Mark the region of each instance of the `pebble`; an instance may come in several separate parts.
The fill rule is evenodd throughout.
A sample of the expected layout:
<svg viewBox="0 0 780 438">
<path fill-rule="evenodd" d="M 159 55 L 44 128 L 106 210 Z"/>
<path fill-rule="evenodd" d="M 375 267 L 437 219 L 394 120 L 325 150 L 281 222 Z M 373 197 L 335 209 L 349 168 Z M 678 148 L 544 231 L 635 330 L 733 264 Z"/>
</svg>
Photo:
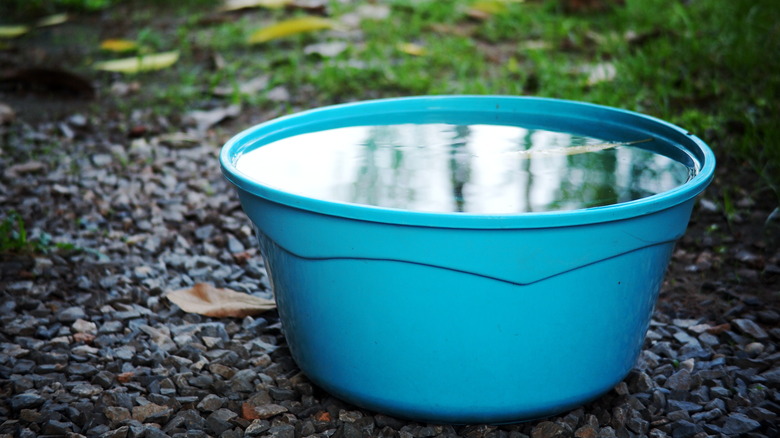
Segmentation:
<svg viewBox="0 0 780 438">
<path fill-rule="evenodd" d="M 531 434 L 531 438 L 564 438 L 567 434 L 566 430 L 561 426 L 553 422 L 545 421 L 540 423 L 532 429 Z"/>
<path fill-rule="evenodd" d="M 746 415 L 741 413 L 732 413 L 727 416 L 722 428 L 723 433 L 730 436 L 735 436 L 747 433 L 759 428 L 762 425 L 757 421 L 750 418 Z"/>
<path fill-rule="evenodd" d="M 741 332 L 754 338 L 760 340 L 767 339 L 769 336 L 760 326 L 753 321 L 748 319 L 736 319 L 731 322 L 741 331 Z"/>
<path fill-rule="evenodd" d="M 233 421 L 238 415 L 230 409 L 220 408 L 209 415 L 206 419 L 205 424 L 212 433 L 219 435 L 233 427 Z"/>
<path fill-rule="evenodd" d="M 668 378 L 664 384 L 664 387 L 676 391 L 688 391 L 691 387 L 691 375 L 689 370 L 685 369 L 681 369 L 673 374 Z"/>
</svg>

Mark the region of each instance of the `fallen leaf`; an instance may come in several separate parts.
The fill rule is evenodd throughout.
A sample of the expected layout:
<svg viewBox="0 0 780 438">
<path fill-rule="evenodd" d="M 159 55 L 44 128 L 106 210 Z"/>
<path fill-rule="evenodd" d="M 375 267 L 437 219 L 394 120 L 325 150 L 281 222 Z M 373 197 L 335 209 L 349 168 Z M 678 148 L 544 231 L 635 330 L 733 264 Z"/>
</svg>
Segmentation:
<svg viewBox="0 0 780 438">
<path fill-rule="evenodd" d="M 215 317 L 232 317 L 241 318 L 258 314 L 275 308 L 277 304 L 272 300 L 265 299 L 227 289 L 221 289 L 205 283 L 199 283 L 188 289 L 182 289 L 170 292 L 165 295 L 169 300 L 186 312 Z"/>
<path fill-rule="evenodd" d="M 213 94 L 221 97 L 230 96 L 237 91 L 241 94 L 249 95 L 253 95 L 263 90 L 267 87 L 270 80 L 270 75 L 263 75 L 237 85 L 237 87 L 227 86 L 223 86 L 217 87 L 213 90 Z"/>
<path fill-rule="evenodd" d="M 518 44 L 518 49 L 531 50 L 543 50 L 550 49 L 552 46 L 550 42 L 542 40 L 527 40 Z"/>
<path fill-rule="evenodd" d="M 177 132 L 160 135 L 158 138 L 159 142 L 173 148 L 180 149 L 192 148 L 203 142 L 203 138 L 198 136 L 182 132 Z"/>
<path fill-rule="evenodd" d="M 137 81 L 125 82 L 119 81 L 113 83 L 110 88 L 110 92 L 114 95 L 120 97 L 125 97 L 129 95 L 137 93 L 141 88 L 141 83 Z"/>
<path fill-rule="evenodd" d="M 242 405 L 242 418 L 246 420 L 256 420 L 260 419 L 260 417 L 255 410 L 253 405 L 245 401 Z"/>
<path fill-rule="evenodd" d="M 472 37 L 475 33 L 477 29 L 477 25 L 473 23 L 460 23 L 456 25 L 450 24 L 438 23 L 434 23 L 428 26 L 434 32 L 465 37 Z"/>
<path fill-rule="evenodd" d="M 146 55 L 140 55 L 135 57 L 99 62 L 95 63 L 93 67 L 98 70 L 131 74 L 168 68 L 177 62 L 179 55 L 179 51 L 172 51 Z"/>
<path fill-rule="evenodd" d="M 220 9 L 220 11 L 234 11 L 243 9 L 256 8 L 279 9 L 284 7 L 292 3 L 292 0 L 227 0 Z"/>
<path fill-rule="evenodd" d="M 11 107 L 5 104 L 0 103 L 0 125 L 9 124 L 15 120 L 15 113 Z"/>
<path fill-rule="evenodd" d="M 15 178 L 21 175 L 40 172 L 46 169 L 46 165 L 42 162 L 38 161 L 29 161 L 27 162 L 13 165 L 8 167 L 3 173 L 5 177 L 10 179 Z"/>
<path fill-rule="evenodd" d="M 67 14 L 63 13 L 61 14 L 57 14 L 45 17 L 37 21 L 36 24 L 37 27 L 45 27 L 52 26 L 64 23 L 68 21 L 69 17 Z"/>
<path fill-rule="evenodd" d="M 242 406 L 242 417 L 247 420 L 268 419 L 277 415 L 288 411 L 287 407 L 272 403 L 267 404 L 253 405 L 249 402 L 245 402 Z"/>
<path fill-rule="evenodd" d="M 418 44 L 412 43 L 400 43 L 396 46 L 398 50 L 404 53 L 415 56 L 421 56 L 426 53 L 426 49 L 422 46 Z"/>
<path fill-rule="evenodd" d="M 266 96 L 269 100 L 276 102 L 288 102 L 290 99 L 290 94 L 286 87 L 280 85 L 280 86 L 275 87 L 268 92 Z"/>
<path fill-rule="evenodd" d="M 316 421 L 324 422 L 328 422 L 331 421 L 331 416 L 329 412 L 327 411 L 322 411 L 315 414 L 314 417 Z"/>
<path fill-rule="evenodd" d="M 494 15 L 506 14 L 509 10 L 509 5 L 515 3 L 521 3 L 525 0 L 478 0 L 473 2 L 466 11 L 466 15 L 477 20 L 485 20 Z"/>
<path fill-rule="evenodd" d="M 245 251 L 232 254 L 234 258 L 238 264 L 244 264 L 253 257 L 255 256 L 255 252 L 250 250 L 249 251 Z"/>
<path fill-rule="evenodd" d="M 288 6 L 291 8 L 307 11 L 309 13 L 324 14 L 327 10 L 328 0 L 293 0 Z"/>
<path fill-rule="evenodd" d="M 78 332 L 73 334 L 73 340 L 76 342 L 82 342 L 87 344 L 91 343 L 95 339 L 96 335 L 90 333 Z"/>
<path fill-rule="evenodd" d="M 188 122 L 194 123 L 199 131 L 204 131 L 216 124 L 226 119 L 238 116 L 241 111 L 241 106 L 237 105 L 230 105 L 226 107 L 215 108 L 210 110 L 197 110 L 189 112 L 185 117 Z"/>
<path fill-rule="evenodd" d="M 603 82 L 612 81 L 616 76 L 616 67 L 611 62 L 601 62 L 603 63 L 592 64 L 584 66 L 579 70 L 582 72 L 588 74 L 587 85 L 591 86 Z"/>
<path fill-rule="evenodd" d="M 469 10 L 478 12 L 487 16 L 499 14 L 504 13 L 508 11 L 508 7 L 507 2 L 502 1 L 498 0 L 478 0 L 471 4 Z"/>
<path fill-rule="evenodd" d="M 639 46 L 643 45 L 651 40 L 656 38 L 662 35 L 662 32 L 658 29 L 652 29 L 654 30 L 639 33 L 633 30 L 629 30 L 624 33 L 623 37 L 626 43 L 633 46 Z"/>
<path fill-rule="evenodd" d="M 122 373 L 121 373 L 116 376 L 117 381 L 121 383 L 126 383 L 130 381 L 131 381 L 134 376 L 134 372 L 130 371 Z"/>
<path fill-rule="evenodd" d="M 364 4 L 359 6 L 356 10 L 357 13 L 361 18 L 375 20 L 383 20 L 388 18 L 390 14 L 390 8 L 388 5 L 380 4 Z"/>
<path fill-rule="evenodd" d="M 304 54 L 316 54 L 325 58 L 330 57 L 336 56 L 346 50 L 348 46 L 347 42 L 339 41 L 333 41 L 331 42 L 326 42 L 307 45 L 304 49 Z"/>
<path fill-rule="evenodd" d="M 249 38 L 249 44 L 255 44 L 262 43 L 276 39 L 285 37 L 301 33 L 311 32 L 319 30 L 331 29 L 335 27 L 336 23 L 330 19 L 313 16 L 289 19 L 258 30 L 252 33 Z"/>
<path fill-rule="evenodd" d="M 725 323 L 711 327 L 706 330 L 707 333 L 715 335 L 718 335 L 731 329 L 731 325 L 728 323 Z"/>
<path fill-rule="evenodd" d="M 123 39 L 108 39 L 101 42 L 100 49 L 107 51 L 116 52 L 125 52 L 135 50 L 138 48 L 138 44 L 134 41 Z"/>
<path fill-rule="evenodd" d="M 385 5 L 364 4 L 359 6 L 352 12 L 341 15 L 339 21 L 347 27 L 357 27 L 362 20 L 373 20 L 378 21 L 387 19 L 389 17 L 391 10 L 389 6 Z"/>
<path fill-rule="evenodd" d="M 23 25 L 2 25 L 0 28 L 0 38 L 4 38 L 9 39 L 18 37 L 26 33 L 31 29 L 27 26 Z"/>
</svg>

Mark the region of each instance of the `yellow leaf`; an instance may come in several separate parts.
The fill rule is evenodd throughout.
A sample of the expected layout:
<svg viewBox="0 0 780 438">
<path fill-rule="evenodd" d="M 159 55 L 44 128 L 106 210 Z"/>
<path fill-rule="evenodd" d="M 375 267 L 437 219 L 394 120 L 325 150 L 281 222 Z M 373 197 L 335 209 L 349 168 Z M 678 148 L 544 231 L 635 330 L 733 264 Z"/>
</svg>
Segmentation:
<svg viewBox="0 0 780 438">
<path fill-rule="evenodd" d="M 26 33 L 30 30 L 28 26 L 20 25 L 4 25 L 0 27 L 0 38 L 15 38 L 22 35 Z"/>
<path fill-rule="evenodd" d="M 335 22 L 325 18 L 313 16 L 296 18 L 283 21 L 265 28 L 260 29 L 251 34 L 249 41 L 250 44 L 263 43 L 275 39 L 306 32 L 310 32 L 319 30 L 330 29 L 336 26 Z"/>
<path fill-rule="evenodd" d="M 115 52 L 124 52 L 134 50 L 138 48 L 138 44 L 134 41 L 122 39 L 108 39 L 101 42 L 100 47 L 103 50 Z"/>
<path fill-rule="evenodd" d="M 277 308 L 274 301 L 227 289 L 221 289 L 205 283 L 199 283 L 188 289 L 182 289 L 170 292 L 165 295 L 170 301 L 177 305 L 185 312 L 214 317 L 232 317 L 241 318 Z"/>
<path fill-rule="evenodd" d="M 224 4 L 220 9 L 222 11 L 233 11 L 250 8 L 256 8 L 261 7 L 269 9 L 280 9 L 292 3 L 292 0 L 226 0 Z"/>
<path fill-rule="evenodd" d="M 493 15 L 503 14 L 508 12 L 510 3 L 520 3 L 524 0 L 477 0 L 471 4 L 467 12 L 467 14 L 473 18 L 485 20 Z"/>
<path fill-rule="evenodd" d="M 423 46 L 413 43 L 399 43 L 397 46 L 398 50 L 407 54 L 415 56 L 421 56 L 425 54 L 427 50 Z"/>
<path fill-rule="evenodd" d="M 179 51 L 173 51 L 119 59 L 95 63 L 93 67 L 98 70 L 125 73 L 131 74 L 141 72 L 157 70 L 167 68 L 174 64 L 178 59 L 179 55 Z"/>
<path fill-rule="evenodd" d="M 43 27 L 52 26 L 64 23 L 69 19 L 68 15 L 64 13 L 58 14 L 45 17 L 37 21 L 36 24 L 37 27 Z"/>
<path fill-rule="evenodd" d="M 471 5 L 471 9 L 486 13 L 492 15 L 496 14 L 500 14 L 506 12 L 508 8 L 506 2 L 494 0 L 481 0 L 475 2 Z"/>
</svg>

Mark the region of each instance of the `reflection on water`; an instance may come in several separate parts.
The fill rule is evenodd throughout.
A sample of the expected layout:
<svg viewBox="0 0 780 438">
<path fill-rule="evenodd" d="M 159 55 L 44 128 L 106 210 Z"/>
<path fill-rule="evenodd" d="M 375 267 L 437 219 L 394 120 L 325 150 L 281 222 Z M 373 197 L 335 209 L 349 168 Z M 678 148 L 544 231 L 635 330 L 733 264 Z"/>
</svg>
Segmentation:
<svg viewBox="0 0 780 438">
<path fill-rule="evenodd" d="M 603 147 L 604 141 L 572 134 L 511 126 L 484 125 L 404 124 L 400 125 L 358 126 L 315 132 L 287 138 L 258 148 L 240 157 L 236 165 L 239 171 L 261 184 L 299 195 L 325 200 L 427 212 L 461 212 L 491 214 L 568 210 L 607 205 L 634 200 L 669 190 L 689 180 L 694 171 L 678 161 L 636 146 Z M 594 150 L 580 153 L 582 148 Z M 650 142 L 641 145 L 652 147 Z"/>
</svg>

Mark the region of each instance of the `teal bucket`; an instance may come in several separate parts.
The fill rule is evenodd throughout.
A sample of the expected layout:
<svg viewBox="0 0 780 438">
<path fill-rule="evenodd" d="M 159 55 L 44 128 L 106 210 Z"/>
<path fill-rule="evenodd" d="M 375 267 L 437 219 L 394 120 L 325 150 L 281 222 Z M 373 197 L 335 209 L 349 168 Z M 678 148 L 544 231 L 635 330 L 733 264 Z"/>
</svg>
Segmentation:
<svg viewBox="0 0 780 438">
<path fill-rule="evenodd" d="M 638 356 L 675 242 L 684 234 L 696 197 L 711 181 L 716 163 L 713 153 L 700 139 L 669 123 L 637 113 L 592 104 L 550 99 L 500 96 L 429 96 L 368 101 L 320 108 L 266 122 L 238 134 L 225 145 L 219 158 L 226 178 L 236 186 L 244 210 L 253 222 L 273 287 L 284 332 L 294 360 L 312 381 L 337 397 L 365 408 L 413 420 L 455 423 L 503 423 L 539 418 L 571 409 L 601 396 L 624 378 Z M 689 181 L 669 191 L 628 202 L 578 210 L 514 214 L 426 213 L 320 200 L 301 196 L 261 184 L 235 167 L 241 155 L 282 138 L 340 127 L 394 123 L 494 124 L 532 126 L 608 139 L 653 137 L 656 151 L 699 170 Z"/>
</svg>

